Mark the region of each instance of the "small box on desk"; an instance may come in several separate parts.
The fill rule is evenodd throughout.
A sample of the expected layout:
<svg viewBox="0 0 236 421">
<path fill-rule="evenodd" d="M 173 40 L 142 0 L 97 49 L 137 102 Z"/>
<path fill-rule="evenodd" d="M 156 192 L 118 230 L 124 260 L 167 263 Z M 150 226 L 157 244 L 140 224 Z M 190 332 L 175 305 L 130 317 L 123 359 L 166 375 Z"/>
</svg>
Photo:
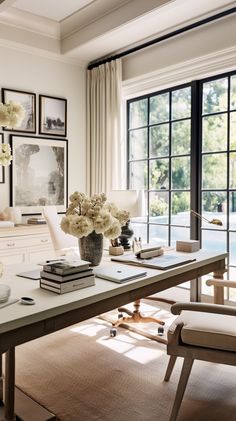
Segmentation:
<svg viewBox="0 0 236 421">
<path fill-rule="evenodd" d="M 176 251 L 191 252 L 195 252 L 200 250 L 200 242 L 197 240 L 190 240 L 182 241 L 178 240 L 177 242 L 176 240 Z"/>
</svg>

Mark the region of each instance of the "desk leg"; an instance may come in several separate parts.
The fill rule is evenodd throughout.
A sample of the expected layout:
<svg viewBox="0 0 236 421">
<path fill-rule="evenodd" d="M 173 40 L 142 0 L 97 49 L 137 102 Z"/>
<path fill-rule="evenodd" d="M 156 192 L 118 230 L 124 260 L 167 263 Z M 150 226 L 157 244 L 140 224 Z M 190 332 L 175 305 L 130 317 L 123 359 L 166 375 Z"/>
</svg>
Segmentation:
<svg viewBox="0 0 236 421">
<path fill-rule="evenodd" d="M 3 405 L 3 377 L 2 362 L 2 354 L 0 354 L 0 406 Z"/>
<path fill-rule="evenodd" d="M 5 416 L 6 420 L 14 420 L 14 411 L 15 389 L 15 348 L 13 347 L 8 350 L 5 355 L 5 409 L 4 407 Z"/>
<path fill-rule="evenodd" d="M 200 302 L 201 300 L 201 278 L 197 278 L 190 281 L 190 301 L 193 302 Z"/>
</svg>

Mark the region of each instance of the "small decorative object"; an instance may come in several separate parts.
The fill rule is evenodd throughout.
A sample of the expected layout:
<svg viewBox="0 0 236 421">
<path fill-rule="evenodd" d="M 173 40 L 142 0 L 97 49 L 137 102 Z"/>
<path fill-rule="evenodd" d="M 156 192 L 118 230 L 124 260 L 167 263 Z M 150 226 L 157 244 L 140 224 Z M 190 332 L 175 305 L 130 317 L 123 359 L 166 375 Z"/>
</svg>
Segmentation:
<svg viewBox="0 0 236 421">
<path fill-rule="evenodd" d="M 5 302 L 9 299 L 11 291 L 10 287 L 8 285 L 4 284 L 0 284 L 0 303 L 4 303 Z"/>
<path fill-rule="evenodd" d="M 123 246 L 120 245 L 118 238 L 117 238 L 113 240 L 109 240 L 111 241 L 111 245 L 109 247 L 109 253 L 110 255 L 114 255 L 116 256 L 124 254 L 124 250 Z"/>
<path fill-rule="evenodd" d="M 3 303 L 7 301 L 10 295 L 11 290 L 9 286 L 4 284 L 0 284 L 0 303 Z M 3 274 L 3 263 L 0 262 L 0 278 Z"/>
<path fill-rule="evenodd" d="M 67 145 L 67 140 L 28 136 L 10 135 L 10 142 L 12 150 L 11 180 L 10 201 L 10 205 L 15 207 L 20 207 L 22 214 L 38 214 L 42 212 L 42 207 L 48 205 L 55 205 L 57 208 L 57 212 L 65 212 L 67 207 L 68 160 Z"/>
<path fill-rule="evenodd" d="M 4 212 L 7 217 L 7 219 L 13 222 L 17 225 L 21 224 L 22 220 L 21 209 L 18 207 L 7 207 L 4 211 Z"/>
<path fill-rule="evenodd" d="M 66 137 L 67 133 L 67 100 L 63 98 L 59 98 L 42 95 L 39 95 L 39 133 L 43 134 Z"/>
<path fill-rule="evenodd" d="M 3 104 L 0 107 L 0 117 L 1 125 L 4 126 L 4 131 L 14 131 L 21 132 L 36 133 L 36 116 L 35 109 L 36 99 L 36 95 L 33 93 L 3 88 L 2 89 Z M 7 117 L 6 121 L 2 123 L 2 118 L 1 118 L 4 114 L 6 118 Z"/>
<path fill-rule="evenodd" d="M 200 250 L 200 242 L 197 240 L 180 240 L 176 241 L 176 251 L 191 252 L 195 252 Z"/>
<path fill-rule="evenodd" d="M 118 238 L 121 232 L 121 227 L 125 224 L 129 217 L 129 212 L 119 210 L 114 203 L 107 202 L 106 195 L 103 193 L 94 195 L 90 198 L 83 193 L 75 192 L 70 197 L 71 202 L 65 216 L 62 218 L 61 227 L 64 232 L 72 235 L 78 238 L 81 257 L 84 260 L 90 261 L 93 266 L 99 265 L 102 257 L 103 243 L 103 236 L 112 240 Z"/>
</svg>

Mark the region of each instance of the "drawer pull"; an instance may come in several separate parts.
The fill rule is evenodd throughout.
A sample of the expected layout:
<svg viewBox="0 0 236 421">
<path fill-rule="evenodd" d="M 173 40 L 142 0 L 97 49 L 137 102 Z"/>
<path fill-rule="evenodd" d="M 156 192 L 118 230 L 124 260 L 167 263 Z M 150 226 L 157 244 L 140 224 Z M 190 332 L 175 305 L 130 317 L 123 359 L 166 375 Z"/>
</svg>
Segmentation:
<svg viewBox="0 0 236 421">
<path fill-rule="evenodd" d="M 7 243 L 8 248 L 9 247 L 11 247 L 15 246 L 15 243 L 14 242 L 10 243 Z"/>
<path fill-rule="evenodd" d="M 48 239 L 41 239 L 40 241 L 43 243 L 47 243 L 48 241 Z"/>
</svg>

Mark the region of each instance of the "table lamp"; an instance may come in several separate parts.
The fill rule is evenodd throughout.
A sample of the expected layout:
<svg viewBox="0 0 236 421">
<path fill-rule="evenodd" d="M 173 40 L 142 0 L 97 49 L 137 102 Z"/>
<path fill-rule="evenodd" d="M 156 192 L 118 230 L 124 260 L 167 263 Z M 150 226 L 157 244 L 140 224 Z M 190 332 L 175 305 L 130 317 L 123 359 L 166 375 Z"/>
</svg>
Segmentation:
<svg viewBox="0 0 236 421">
<path fill-rule="evenodd" d="M 209 220 L 205 217 L 192 210 L 190 212 L 196 217 L 201 220 L 204 220 L 210 224 L 219 225 L 217 226 L 222 226 L 223 224 L 221 220 L 216 218 L 214 218 L 211 220 Z"/>
<path fill-rule="evenodd" d="M 140 190 L 112 190 L 108 195 L 108 201 L 112 202 L 120 209 L 125 210 L 129 212 L 131 218 L 143 215 L 144 201 L 144 192 Z M 126 251 L 131 248 L 129 239 L 133 236 L 133 232 L 129 219 L 126 224 L 122 227 L 122 231 L 119 237 L 120 243 Z"/>
</svg>

